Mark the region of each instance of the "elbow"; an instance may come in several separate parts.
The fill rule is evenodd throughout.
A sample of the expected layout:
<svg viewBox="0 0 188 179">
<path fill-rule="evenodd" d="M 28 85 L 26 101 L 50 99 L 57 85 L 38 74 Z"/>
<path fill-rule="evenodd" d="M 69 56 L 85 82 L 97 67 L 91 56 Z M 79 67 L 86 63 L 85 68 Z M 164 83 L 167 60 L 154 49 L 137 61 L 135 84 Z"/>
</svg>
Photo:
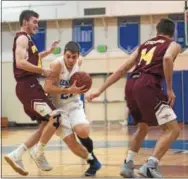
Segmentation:
<svg viewBox="0 0 188 179">
<path fill-rule="evenodd" d="M 24 69 L 24 62 L 20 61 L 22 62 L 17 61 L 16 63 L 16 67 L 19 69 Z"/>
<path fill-rule="evenodd" d="M 124 69 L 119 69 L 117 72 L 117 76 L 120 78 L 125 75 L 125 73 Z"/>
<path fill-rule="evenodd" d="M 164 62 L 173 62 L 173 60 L 172 56 L 165 56 L 164 58 Z"/>
</svg>

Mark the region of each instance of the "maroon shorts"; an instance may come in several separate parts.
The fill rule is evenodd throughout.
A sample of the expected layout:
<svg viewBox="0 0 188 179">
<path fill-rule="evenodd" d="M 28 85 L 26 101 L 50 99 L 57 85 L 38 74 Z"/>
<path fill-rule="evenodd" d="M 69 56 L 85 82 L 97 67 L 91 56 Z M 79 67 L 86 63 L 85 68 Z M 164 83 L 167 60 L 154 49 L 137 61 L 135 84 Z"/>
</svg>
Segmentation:
<svg viewBox="0 0 188 179">
<path fill-rule="evenodd" d="M 128 79 L 125 90 L 125 93 L 128 107 L 132 116 L 133 117 L 136 124 L 141 122 L 146 123 L 151 126 L 159 125 L 158 124 L 155 114 L 157 110 L 160 106 L 162 104 L 167 104 L 167 97 L 162 90 L 160 84 L 156 79 L 157 78 L 149 74 L 141 74 L 141 75 L 134 78 L 133 77 L 129 79 Z"/>
<path fill-rule="evenodd" d="M 47 120 L 51 112 L 56 109 L 52 103 L 45 94 L 45 93 L 42 87 L 38 81 L 37 79 L 33 79 L 27 78 L 29 79 L 22 80 L 17 82 L 16 87 L 16 95 L 23 105 L 25 113 L 32 119 L 30 120 L 36 120 L 39 122 L 42 120 Z"/>
</svg>

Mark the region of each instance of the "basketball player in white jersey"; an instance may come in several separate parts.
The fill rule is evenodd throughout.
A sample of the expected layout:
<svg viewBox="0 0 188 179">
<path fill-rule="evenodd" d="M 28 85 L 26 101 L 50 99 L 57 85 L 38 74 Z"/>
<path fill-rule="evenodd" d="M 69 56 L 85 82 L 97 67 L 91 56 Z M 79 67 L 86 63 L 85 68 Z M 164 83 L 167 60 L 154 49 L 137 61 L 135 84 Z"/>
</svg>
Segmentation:
<svg viewBox="0 0 188 179">
<path fill-rule="evenodd" d="M 53 61 L 50 65 L 51 70 L 56 73 L 56 79 L 47 79 L 44 85 L 44 89 L 49 95 L 54 104 L 61 112 L 62 117 L 61 122 L 62 125 L 58 128 L 57 135 L 61 137 L 71 150 L 74 153 L 82 158 L 87 160 L 87 161 L 90 166 L 86 172 L 85 171 L 85 176 L 95 176 L 97 171 L 101 168 L 101 163 L 98 161 L 93 152 L 93 142 L 89 136 L 89 123 L 85 115 L 83 107 L 83 103 L 80 98 L 80 94 L 86 91 L 82 89 L 86 86 L 79 87 L 81 88 L 76 87 L 76 83 L 70 86 L 69 87 L 69 82 L 71 77 L 74 73 L 79 71 L 82 61 L 79 57 L 80 50 L 78 44 L 71 41 L 66 44 L 64 51 L 64 56 L 62 56 Z M 75 135 L 77 136 L 82 144 L 78 143 L 76 139 Z M 61 93 L 63 88 L 64 94 Z M 68 91 L 65 93 L 65 89 Z"/>
</svg>

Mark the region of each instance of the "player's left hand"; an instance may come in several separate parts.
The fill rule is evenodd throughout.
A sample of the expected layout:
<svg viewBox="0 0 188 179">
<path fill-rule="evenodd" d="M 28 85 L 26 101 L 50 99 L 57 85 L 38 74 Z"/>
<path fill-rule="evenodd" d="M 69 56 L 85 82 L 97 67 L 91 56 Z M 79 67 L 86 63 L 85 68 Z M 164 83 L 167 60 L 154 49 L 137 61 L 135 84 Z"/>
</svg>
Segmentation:
<svg viewBox="0 0 188 179">
<path fill-rule="evenodd" d="M 90 102 L 95 98 L 99 97 L 100 95 L 100 93 L 98 92 L 94 93 L 92 93 L 86 96 L 87 101 Z"/>
<path fill-rule="evenodd" d="M 50 50 L 52 53 L 55 48 L 60 42 L 60 40 L 57 40 L 53 42 L 50 48 Z"/>
</svg>

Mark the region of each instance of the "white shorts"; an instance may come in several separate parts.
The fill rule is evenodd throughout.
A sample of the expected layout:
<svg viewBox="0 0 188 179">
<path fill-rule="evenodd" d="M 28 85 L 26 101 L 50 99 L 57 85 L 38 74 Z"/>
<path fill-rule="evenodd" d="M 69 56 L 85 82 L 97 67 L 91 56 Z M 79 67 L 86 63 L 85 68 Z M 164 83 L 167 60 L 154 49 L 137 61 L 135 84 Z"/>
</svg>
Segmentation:
<svg viewBox="0 0 188 179">
<path fill-rule="evenodd" d="M 78 101 L 73 101 L 66 104 L 63 104 L 61 108 L 58 108 L 62 116 L 61 117 L 61 124 L 59 128 L 57 129 L 56 134 L 58 136 L 63 139 L 68 136 L 75 132 L 73 132 L 73 130 L 74 127 L 80 124 L 89 124 L 89 122 L 86 118 L 86 116 L 83 107 L 83 102 L 80 100 L 76 100 Z"/>
<path fill-rule="evenodd" d="M 157 119 L 158 125 L 162 125 L 174 120 L 176 120 L 177 116 L 176 115 L 172 108 L 168 105 L 162 104 L 156 112 L 155 114 Z"/>
</svg>

